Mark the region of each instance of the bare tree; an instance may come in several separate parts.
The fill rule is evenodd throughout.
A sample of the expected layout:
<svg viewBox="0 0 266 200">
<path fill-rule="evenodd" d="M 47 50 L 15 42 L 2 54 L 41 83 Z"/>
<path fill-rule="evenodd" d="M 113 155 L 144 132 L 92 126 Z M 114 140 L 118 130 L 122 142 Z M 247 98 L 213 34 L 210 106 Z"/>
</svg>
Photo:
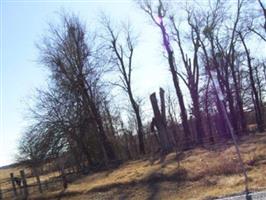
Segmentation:
<svg viewBox="0 0 266 200">
<path fill-rule="evenodd" d="M 255 83 L 254 77 L 255 77 L 253 70 L 253 68 L 251 62 L 252 59 L 250 55 L 250 52 L 246 44 L 245 40 L 245 36 L 240 32 L 238 32 L 240 38 L 244 48 L 246 54 L 248 69 L 250 82 L 252 94 L 254 95 L 254 106 L 256 113 L 256 119 L 259 131 L 262 132 L 264 131 L 264 124 L 263 120 L 261 102 L 260 104 L 259 96 Z"/>
<path fill-rule="evenodd" d="M 181 115 L 182 123 L 185 135 L 185 140 L 188 146 L 189 144 L 189 138 L 191 135 L 188 122 L 186 109 L 185 106 L 182 92 L 180 86 L 179 79 L 177 75 L 177 68 L 174 55 L 174 50 L 172 49 L 170 39 L 164 23 L 164 19 L 166 15 L 167 10 L 165 9 L 163 4 L 161 0 L 159 0 L 158 5 L 153 10 L 152 5 L 152 3 L 148 1 L 144 1 L 140 2 L 140 5 L 143 10 L 150 16 L 152 20 L 161 31 L 163 41 L 163 45 L 167 53 L 167 57 L 169 66 L 171 73 L 176 93 L 178 99 L 181 112 Z M 157 9 L 156 13 L 153 11 Z"/>
<path fill-rule="evenodd" d="M 51 70 L 51 78 L 56 87 L 74 96 L 74 97 L 83 107 L 82 111 L 92 118 L 85 118 L 85 119 L 89 125 L 92 119 L 97 128 L 97 133 L 105 162 L 116 159 L 114 150 L 109 140 L 108 139 L 103 126 L 103 122 L 101 114 L 101 100 L 102 102 L 100 87 L 100 82 L 102 73 L 99 69 L 98 64 L 102 64 L 101 62 L 94 60 L 92 54 L 93 50 L 87 43 L 88 36 L 84 26 L 76 16 L 71 16 L 65 15 L 63 17 L 62 24 L 58 26 L 50 26 L 50 35 L 44 38 L 43 43 L 39 46 L 41 57 L 41 62 Z"/>
<path fill-rule="evenodd" d="M 189 90 L 192 101 L 193 106 L 192 108 L 192 112 L 195 118 L 196 123 L 197 141 L 200 145 L 201 144 L 203 143 L 202 139 L 204 134 L 204 132 L 202 124 L 202 120 L 199 102 L 199 79 L 200 73 L 198 57 L 198 53 L 200 45 L 199 41 L 199 37 L 195 33 L 194 27 L 191 22 L 191 15 L 188 10 L 188 25 L 189 23 L 191 29 L 190 32 L 190 36 L 191 42 L 193 46 L 193 57 L 192 59 L 188 58 L 188 56 L 185 52 L 182 43 L 182 38 L 181 40 L 180 32 L 176 24 L 174 16 L 171 16 L 170 19 L 172 27 L 173 31 L 174 40 L 177 42 L 180 52 L 183 63 L 184 64 L 185 72 L 184 74 L 178 71 L 176 72 L 181 79 L 185 84 Z"/>
<path fill-rule="evenodd" d="M 111 59 L 113 63 L 119 72 L 119 77 L 120 83 L 114 84 L 118 86 L 128 95 L 129 100 L 134 111 L 137 123 L 137 129 L 139 144 L 139 150 L 141 154 L 145 154 L 144 139 L 144 134 L 142 121 L 140 113 L 140 108 L 134 96 L 132 88 L 132 80 L 133 60 L 133 56 L 135 45 L 136 39 L 133 35 L 133 33 L 130 26 L 124 26 L 122 33 L 118 34 L 111 25 L 110 21 L 106 18 L 103 19 L 103 24 L 106 29 L 107 34 L 106 39 L 107 43 L 110 48 L 112 59 Z"/>
<path fill-rule="evenodd" d="M 258 0 L 259 3 L 263 13 L 264 19 L 264 26 L 263 26 L 266 33 L 266 9 L 261 0 Z"/>
<path fill-rule="evenodd" d="M 247 15 L 245 24 L 247 24 L 247 28 L 257 36 L 261 39 L 266 42 L 266 9 L 264 5 L 261 0 L 257 0 L 259 1 L 256 1 L 256 5 L 254 5 L 254 7 L 252 7 L 248 10 L 255 10 L 254 8 L 255 8 L 259 5 L 260 8 L 258 12 L 250 12 L 248 16 Z"/>
</svg>

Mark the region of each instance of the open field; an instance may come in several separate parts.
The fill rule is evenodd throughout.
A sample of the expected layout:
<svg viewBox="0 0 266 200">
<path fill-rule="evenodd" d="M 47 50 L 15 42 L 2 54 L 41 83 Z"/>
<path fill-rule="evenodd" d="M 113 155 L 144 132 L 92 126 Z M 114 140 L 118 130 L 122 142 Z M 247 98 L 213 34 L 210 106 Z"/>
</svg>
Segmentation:
<svg viewBox="0 0 266 200">
<path fill-rule="evenodd" d="M 64 191 L 46 192 L 42 196 L 37 195 L 30 198 L 35 199 L 58 199 L 58 195 L 63 199 L 72 199 L 76 200 L 87 199 L 176 199 L 184 200 L 191 199 L 211 199 L 236 193 L 240 193 L 244 191 L 243 179 L 240 167 L 237 162 L 234 146 L 229 143 L 222 146 L 218 146 L 213 149 L 205 148 L 198 148 L 184 152 L 181 157 L 179 164 L 174 153 L 168 155 L 162 162 L 158 159 L 153 162 L 149 158 L 124 163 L 116 169 L 96 173 L 84 176 L 69 184 L 68 189 Z M 250 190 L 255 191 L 259 191 L 266 187 L 266 134 L 257 134 L 256 136 L 250 135 L 241 139 L 240 149 L 248 172 Z M 13 169 L 5 169 L 0 171 L 0 175 L 2 178 L 9 174 Z M 44 175 L 41 179 L 48 179 Z"/>
</svg>

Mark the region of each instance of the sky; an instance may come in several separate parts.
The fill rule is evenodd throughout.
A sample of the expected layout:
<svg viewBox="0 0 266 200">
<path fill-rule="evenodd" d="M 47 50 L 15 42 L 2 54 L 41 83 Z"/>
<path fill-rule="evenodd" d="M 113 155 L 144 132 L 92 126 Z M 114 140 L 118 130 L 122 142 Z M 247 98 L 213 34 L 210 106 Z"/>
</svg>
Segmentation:
<svg viewBox="0 0 266 200">
<path fill-rule="evenodd" d="M 61 10 L 71 11 L 79 15 L 81 19 L 85 21 L 88 29 L 94 29 L 97 22 L 102 11 L 111 16 L 117 23 L 121 20 L 134 22 L 134 28 L 140 36 L 134 62 L 135 68 L 133 72 L 134 85 L 133 86 L 137 95 L 148 99 L 149 94 L 155 91 L 161 86 L 165 86 L 170 77 L 169 71 L 162 55 L 162 50 L 160 42 L 160 36 L 158 30 L 152 26 L 147 16 L 131 1 L 124 0 L 84 1 L 75 1 L 71 2 L 67 1 L 22 1 L 1 0 L 1 109 L 0 140 L 0 166 L 6 165 L 13 162 L 17 151 L 18 142 L 27 124 L 27 107 L 36 88 L 40 88 L 45 87 L 48 79 L 48 74 L 44 67 L 38 62 L 38 51 L 36 47 L 36 43 L 40 42 L 43 34 L 47 31 L 48 23 L 53 23 L 58 17 L 58 12 Z"/>
</svg>

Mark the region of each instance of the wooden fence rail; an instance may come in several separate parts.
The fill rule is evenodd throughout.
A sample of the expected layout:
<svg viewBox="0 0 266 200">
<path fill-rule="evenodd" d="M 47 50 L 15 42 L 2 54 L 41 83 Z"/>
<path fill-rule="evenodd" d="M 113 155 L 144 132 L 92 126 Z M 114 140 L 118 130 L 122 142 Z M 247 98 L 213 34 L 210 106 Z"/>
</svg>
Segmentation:
<svg viewBox="0 0 266 200">
<path fill-rule="evenodd" d="M 35 182 L 29 181 L 29 184 L 27 180 L 34 178 L 32 177 L 26 176 L 24 170 L 20 170 L 19 176 L 15 176 L 14 173 L 10 173 L 10 178 L 7 178 L 0 180 L 0 196 L 0 200 L 5 199 L 11 199 L 20 198 L 27 199 L 30 195 L 38 193 L 41 193 L 46 190 L 58 190 L 64 187 L 66 183 L 66 177 L 67 173 L 64 177 L 60 176 L 54 177 L 52 179 L 46 180 L 35 180 Z"/>
</svg>

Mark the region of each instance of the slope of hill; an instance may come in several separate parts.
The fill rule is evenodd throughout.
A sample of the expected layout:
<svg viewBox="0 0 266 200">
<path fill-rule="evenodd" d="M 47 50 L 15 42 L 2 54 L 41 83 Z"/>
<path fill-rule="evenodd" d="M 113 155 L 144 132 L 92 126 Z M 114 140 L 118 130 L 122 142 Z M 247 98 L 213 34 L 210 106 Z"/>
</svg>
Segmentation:
<svg viewBox="0 0 266 200">
<path fill-rule="evenodd" d="M 64 191 L 46 192 L 40 196 L 32 196 L 31 199 L 67 199 L 81 200 L 82 199 L 145 199 L 149 200 L 154 199 L 178 199 L 182 200 L 195 199 L 212 199 L 219 197 L 242 192 L 244 191 L 243 177 L 241 173 L 241 169 L 238 163 L 234 147 L 231 143 L 221 145 L 210 148 L 198 148 L 184 152 L 180 157 L 178 162 L 174 153 L 168 155 L 163 161 L 157 160 L 144 159 L 128 162 L 123 164 L 116 169 L 96 173 L 85 176 L 69 184 L 68 189 Z M 250 191 L 257 191 L 266 188 L 266 134 L 260 134 L 243 137 L 240 142 L 240 148 L 248 174 Z"/>
</svg>

